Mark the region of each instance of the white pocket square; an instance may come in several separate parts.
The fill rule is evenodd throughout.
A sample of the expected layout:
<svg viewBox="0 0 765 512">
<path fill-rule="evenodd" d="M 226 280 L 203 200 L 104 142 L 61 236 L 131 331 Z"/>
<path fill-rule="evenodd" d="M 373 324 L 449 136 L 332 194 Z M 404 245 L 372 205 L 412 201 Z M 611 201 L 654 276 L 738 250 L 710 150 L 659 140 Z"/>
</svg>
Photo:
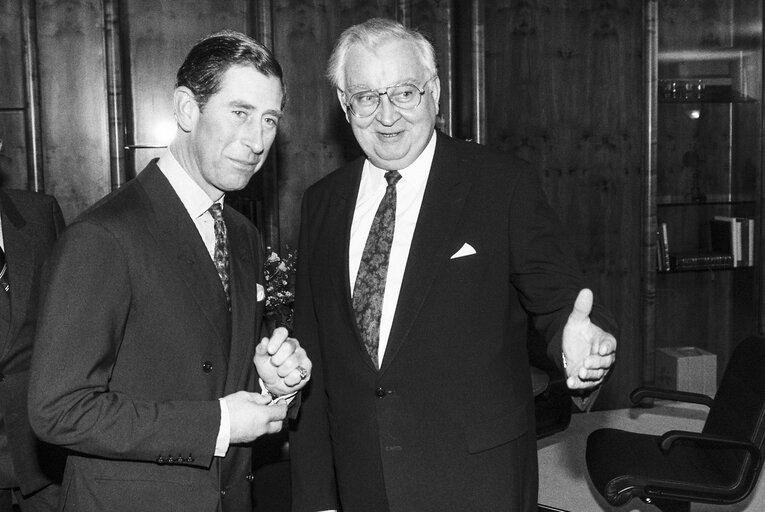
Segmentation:
<svg viewBox="0 0 765 512">
<path fill-rule="evenodd" d="M 464 243 L 462 247 L 458 251 L 452 255 L 450 259 L 454 259 L 471 255 L 476 254 L 476 250 L 468 243 Z"/>
<path fill-rule="evenodd" d="M 257 301 L 259 302 L 265 300 L 265 290 L 262 284 L 257 284 Z"/>
</svg>

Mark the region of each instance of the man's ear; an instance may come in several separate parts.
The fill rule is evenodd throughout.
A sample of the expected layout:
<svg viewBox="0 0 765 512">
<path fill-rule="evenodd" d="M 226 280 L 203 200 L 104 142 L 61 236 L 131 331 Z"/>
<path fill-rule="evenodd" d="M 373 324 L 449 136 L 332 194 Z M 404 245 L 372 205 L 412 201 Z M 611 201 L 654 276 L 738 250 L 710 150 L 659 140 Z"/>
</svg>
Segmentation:
<svg viewBox="0 0 765 512">
<path fill-rule="evenodd" d="M 350 122 L 349 113 L 347 109 L 347 106 L 344 100 L 344 94 L 342 90 L 338 89 L 336 89 L 337 97 L 342 109 L 343 109 L 347 121 Z"/>
<path fill-rule="evenodd" d="M 173 98 L 174 104 L 174 114 L 179 128 L 185 132 L 190 132 L 196 124 L 199 114 L 199 107 L 192 91 L 183 85 L 175 89 Z"/>
<path fill-rule="evenodd" d="M 440 94 L 440 79 L 437 75 L 431 82 L 431 95 L 433 99 L 437 108 L 439 104 Z"/>
</svg>

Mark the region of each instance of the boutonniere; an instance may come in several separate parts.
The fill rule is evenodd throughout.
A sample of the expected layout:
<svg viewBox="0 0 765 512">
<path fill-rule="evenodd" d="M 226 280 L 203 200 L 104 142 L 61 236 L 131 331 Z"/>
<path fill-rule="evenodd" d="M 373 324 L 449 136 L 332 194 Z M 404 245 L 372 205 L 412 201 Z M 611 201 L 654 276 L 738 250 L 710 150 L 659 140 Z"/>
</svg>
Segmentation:
<svg viewBox="0 0 765 512">
<path fill-rule="evenodd" d="M 297 256 L 297 252 L 290 252 L 288 247 L 282 256 L 267 246 L 264 268 L 265 282 L 265 320 L 271 333 L 275 327 L 284 326 L 291 330 L 292 326 L 293 308 L 295 296 L 295 277 Z"/>
</svg>

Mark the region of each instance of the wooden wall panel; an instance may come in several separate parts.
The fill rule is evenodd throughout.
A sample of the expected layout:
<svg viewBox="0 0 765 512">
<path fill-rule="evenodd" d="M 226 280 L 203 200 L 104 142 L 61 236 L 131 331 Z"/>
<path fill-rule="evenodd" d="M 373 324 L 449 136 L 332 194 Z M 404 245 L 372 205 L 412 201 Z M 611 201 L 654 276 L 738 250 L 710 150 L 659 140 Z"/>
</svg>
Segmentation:
<svg viewBox="0 0 765 512">
<path fill-rule="evenodd" d="M 24 75 L 23 68 L 20 0 L 3 0 L 0 4 L 0 78 L 0 109 L 13 108 L 22 108 L 24 104 L 23 95 L 23 79 Z"/>
<path fill-rule="evenodd" d="M 131 96 L 133 125 L 127 127 L 131 138 L 129 144 L 153 146 L 168 145 L 175 133 L 175 123 L 172 111 L 172 98 L 176 73 L 189 50 L 198 39 L 210 33 L 226 28 L 248 33 L 247 0 L 181 0 L 170 2 L 159 2 L 148 0 L 121 2 L 121 14 L 122 40 L 127 43 L 129 62 L 123 62 L 123 69 L 130 82 L 128 92 Z M 129 177 L 140 171 L 153 158 L 161 153 L 161 149 L 136 149 L 132 159 L 135 166 L 128 170 Z"/>
<path fill-rule="evenodd" d="M 0 186 L 9 188 L 26 189 L 28 184 L 27 171 L 27 157 L 25 135 L 25 121 L 23 111 L 0 111 L 0 139 L 2 143 L 0 150 Z"/>
<path fill-rule="evenodd" d="M 411 18 L 411 27 L 418 29 L 427 37 L 435 47 L 441 88 L 439 116 L 437 125 L 442 132 L 453 135 L 454 131 L 455 90 L 456 60 L 454 53 L 456 41 L 456 8 L 453 1 L 435 2 L 428 0 L 412 1 Z"/>
<path fill-rule="evenodd" d="M 301 198 L 305 189 L 325 175 L 361 153 L 341 110 L 334 90 L 325 77 L 327 60 L 337 38 L 345 28 L 374 16 L 395 17 L 395 1 L 378 1 L 346 0 L 339 2 L 292 0 L 273 1 L 274 51 L 284 69 L 288 92 L 285 120 L 280 126 L 276 143 L 279 179 L 279 208 L 282 245 L 297 247 Z"/>
<path fill-rule="evenodd" d="M 566 2 L 561 0 L 499 1 L 486 8 L 486 91 L 488 144 L 525 158 L 541 168 L 544 187 L 553 206 L 567 224 L 581 264 L 595 287 L 595 294 L 613 310 L 621 327 L 619 363 L 599 401 L 600 408 L 626 403 L 628 389 L 641 383 L 641 210 L 641 187 L 643 130 L 642 103 L 642 4 L 631 0 Z"/>
<path fill-rule="evenodd" d="M 43 138 L 45 191 L 56 196 L 68 221 L 110 191 L 107 113 L 103 37 L 103 12 L 99 0 L 58 1 L 52 0 L 38 0 L 36 4 L 41 95 L 41 122 Z"/>
<path fill-rule="evenodd" d="M 24 75 L 22 51 L 23 45 L 21 29 L 21 12 L 19 0 L 0 1 L 0 140 L 2 144 L 0 151 L 0 186 L 14 188 L 26 188 L 27 180 L 27 166 L 24 117 L 23 113 L 24 101 Z"/>
</svg>

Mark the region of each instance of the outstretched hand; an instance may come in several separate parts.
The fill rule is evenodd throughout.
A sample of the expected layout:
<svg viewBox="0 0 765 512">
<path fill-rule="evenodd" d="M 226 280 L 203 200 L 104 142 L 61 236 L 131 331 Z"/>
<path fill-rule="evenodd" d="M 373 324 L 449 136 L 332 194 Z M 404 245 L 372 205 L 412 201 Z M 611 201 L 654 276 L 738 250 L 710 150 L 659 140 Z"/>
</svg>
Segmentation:
<svg viewBox="0 0 765 512">
<path fill-rule="evenodd" d="M 310 378 L 312 364 L 305 351 L 296 339 L 289 337 L 287 329 L 280 327 L 275 330 L 270 338 L 264 337 L 256 347 L 254 362 L 259 376 L 265 385 L 268 391 L 276 395 L 283 395 L 293 393 L 303 387 Z"/>
<path fill-rule="evenodd" d="M 604 331 L 589 320 L 593 304 L 593 295 L 590 289 L 584 289 L 579 292 L 572 311 L 563 330 L 562 347 L 567 377 L 567 386 L 571 389 L 583 389 L 595 387 L 600 384 L 615 361 L 615 355 L 617 343 L 613 335 Z"/>
</svg>

